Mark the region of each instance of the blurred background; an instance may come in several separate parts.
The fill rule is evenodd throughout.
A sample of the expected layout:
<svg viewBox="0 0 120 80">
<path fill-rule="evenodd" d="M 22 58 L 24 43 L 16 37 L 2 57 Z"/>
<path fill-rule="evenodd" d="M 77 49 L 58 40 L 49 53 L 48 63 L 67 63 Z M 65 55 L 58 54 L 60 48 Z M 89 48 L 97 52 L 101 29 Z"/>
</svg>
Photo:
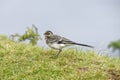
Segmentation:
<svg viewBox="0 0 120 80">
<path fill-rule="evenodd" d="M 113 57 L 115 57 L 120 53 L 116 52 L 113 53 L 115 54 L 110 54 L 114 52 L 112 52 L 107 47 L 110 42 L 113 41 L 120 39 L 120 0 L 0 0 L 0 34 L 10 35 L 16 33 L 22 34 L 26 31 L 26 27 L 29 26 L 31 26 L 33 23 L 38 29 L 40 34 L 43 39 L 44 40 L 40 41 L 38 45 L 45 47 L 46 47 L 43 34 L 46 30 L 50 30 L 54 32 L 56 34 L 63 36 L 76 42 L 88 44 L 95 46 L 95 49 L 98 51 L 102 51 L 106 53 L 108 53 Z"/>
</svg>

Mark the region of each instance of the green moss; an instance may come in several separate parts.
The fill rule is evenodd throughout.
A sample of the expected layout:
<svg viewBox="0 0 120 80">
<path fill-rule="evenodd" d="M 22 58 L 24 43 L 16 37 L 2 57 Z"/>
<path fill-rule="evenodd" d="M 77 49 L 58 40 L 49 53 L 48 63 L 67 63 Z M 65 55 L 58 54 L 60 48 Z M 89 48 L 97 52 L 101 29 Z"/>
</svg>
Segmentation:
<svg viewBox="0 0 120 80">
<path fill-rule="evenodd" d="M 22 43 L 15 42 L 8 40 L 0 40 L 0 80 L 108 80 L 110 79 L 120 80 L 120 60 L 118 59 L 114 59 L 109 57 L 99 56 L 93 51 L 79 51 L 75 49 L 69 49 L 63 50 L 63 51 L 59 56 L 58 58 L 52 58 L 56 52 L 57 51 L 42 48 L 38 46 L 34 46 Z"/>
</svg>

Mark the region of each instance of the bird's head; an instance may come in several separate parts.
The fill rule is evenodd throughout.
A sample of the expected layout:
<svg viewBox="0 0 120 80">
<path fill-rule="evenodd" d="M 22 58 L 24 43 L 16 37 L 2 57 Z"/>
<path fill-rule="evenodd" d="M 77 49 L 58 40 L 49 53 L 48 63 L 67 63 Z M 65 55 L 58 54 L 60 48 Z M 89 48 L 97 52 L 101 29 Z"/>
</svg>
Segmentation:
<svg viewBox="0 0 120 80">
<path fill-rule="evenodd" d="M 47 32 L 46 30 L 45 34 L 44 32 L 45 38 L 47 38 L 53 35 L 53 32 L 48 30 Z"/>
</svg>

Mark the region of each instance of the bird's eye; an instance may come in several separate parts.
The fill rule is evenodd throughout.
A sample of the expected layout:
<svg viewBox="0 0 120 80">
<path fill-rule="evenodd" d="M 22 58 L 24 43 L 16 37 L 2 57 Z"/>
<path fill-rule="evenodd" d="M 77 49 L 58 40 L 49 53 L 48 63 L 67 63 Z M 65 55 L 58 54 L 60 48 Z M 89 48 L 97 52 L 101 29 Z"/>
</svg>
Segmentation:
<svg viewBox="0 0 120 80">
<path fill-rule="evenodd" d="M 45 32 L 44 35 L 49 36 L 53 34 L 52 32 L 48 31 L 49 32 Z"/>
<path fill-rule="evenodd" d="M 50 33 L 47 33 L 47 35 L 50 35 Z"/>
<path fill-rule="evenodd" d="M 50 33 L 45 33 L 45 35 L 50 35 Z"/>
</svg>

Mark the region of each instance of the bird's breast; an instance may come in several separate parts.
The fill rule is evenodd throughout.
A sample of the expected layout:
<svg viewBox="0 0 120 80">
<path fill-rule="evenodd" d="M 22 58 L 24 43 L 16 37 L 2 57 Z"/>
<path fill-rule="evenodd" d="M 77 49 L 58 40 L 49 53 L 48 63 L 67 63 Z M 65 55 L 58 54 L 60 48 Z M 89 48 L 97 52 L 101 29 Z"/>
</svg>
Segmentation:
<svg viewBox="0 0 120 80">
<path fill-rule="evenodd" d="M 51 43 L 53 44 L 49 43 L 48 46 L 55 49 L 61 49 L 65 47 L 65 44 L 63 44 Z"/>
</svg>

